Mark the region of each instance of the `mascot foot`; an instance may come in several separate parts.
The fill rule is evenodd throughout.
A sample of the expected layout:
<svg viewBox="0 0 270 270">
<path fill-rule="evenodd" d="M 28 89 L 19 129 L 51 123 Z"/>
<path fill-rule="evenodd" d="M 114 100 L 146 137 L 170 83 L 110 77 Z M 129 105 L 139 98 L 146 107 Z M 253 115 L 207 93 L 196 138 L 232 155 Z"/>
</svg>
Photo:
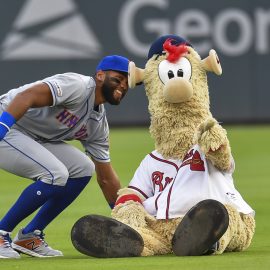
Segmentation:
<svg viewBox="0 0 270 270">
<path fill-rule="evenodd" d="M 172 240 L 172 244 L 173 252 L 178 256 L 196 256 L 210 253 L 207 253 L 226 231 L 228 227 L 229 223 L 229 218 L 228 213 L 224 205 L 219 202 L 215 200 L 208 199 L 200 202 L 190 209 L 184 217 L 176 229 Z"/>
<path fill-rule="evenodd" d="M 140 256 L 144 246 L 143 240 L 139 233 L 132 228 L 114 219 L 98 215 L 88 215 L 79 219 L 74 225 L 71 231 L 71 239 L 74 246 L 78 251 L 86 255 L 102 258 L 131 257 Z"/>
</svg>

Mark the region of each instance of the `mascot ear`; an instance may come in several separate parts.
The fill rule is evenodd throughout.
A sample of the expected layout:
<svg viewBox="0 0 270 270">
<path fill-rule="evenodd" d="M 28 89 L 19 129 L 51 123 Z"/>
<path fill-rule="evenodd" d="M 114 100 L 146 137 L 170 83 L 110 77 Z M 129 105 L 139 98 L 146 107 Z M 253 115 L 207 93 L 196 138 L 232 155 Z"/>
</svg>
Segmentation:
<svg viewBox="0 0 270 270">
<path fill-rule="evenodd" d="M 217 75 L 221 75 L 222 73 L 222 68 L 219 59 L 215 50 L 211 49 L 209 53 L 209 56 L 202 60 L 202 63 L 203 67 L 206 71 L 210 71 L 215 73 Z"/>
<path fill-rule="evenodd" d="M 130 61 L 132 62 L 129 62 L 128 71 L 128 83 L 130 88 L 134 88 L 137 85 L 142 83 L 144 78 L 144 69 L 137 68 L 134 62 Z"/>
</svg>

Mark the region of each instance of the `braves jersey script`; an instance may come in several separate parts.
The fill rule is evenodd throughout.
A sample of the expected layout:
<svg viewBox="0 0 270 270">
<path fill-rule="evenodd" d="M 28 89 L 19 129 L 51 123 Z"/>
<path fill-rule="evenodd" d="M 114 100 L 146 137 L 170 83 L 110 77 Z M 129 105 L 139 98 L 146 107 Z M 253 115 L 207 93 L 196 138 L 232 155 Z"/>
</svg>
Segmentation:
<svg viewBox="0 0 270 270">
<path fill-rule="evenodd" d="M 105 109 L 103 105 L 99 105 L 98 111 L 94 111 L 95 89 L 95 80 L 91 77 L 75 73 L 64 73 L 55 75 L 33 83 L 11 90 L 0 97 L 1 106 L 5 110 L 8 105 L 17 94 L 24 91 L 35 84 L 43 82 L 49 86 L 53 97 L 53 105 L 49 107 L 35 108 L 30 108 L 24 115 L 13 127 L 32 137 L 36 140 L 47 141 L 78 140 L 83 144 L 87 154 L 97 160 L 106 162 L 110 160 L 109 155 L 109 141 L 108 143 L 109 129 L 105 113 Z"/>
<path fill-rule="evenodd" d="M 210 199 L 214 199 L 219 201 L 224 204 L 229 204 L 233 206 L 240 212 L 247 214 L 254 214 L 253 210 L 243 199 L 234 186 L 232 175 L 234 168 L 234 163 L 230 172 L 221 172 L 208 161 L 198 145 L 195 145 L 186 155 L 183 160 L 165 160 L 156 150 L 145 157 L 136 171 L 129 185 L 130 188 L 135 190 L 145 197 L 143 204 L 147 211 L 158 219 L 167 219 L 181 217 L 185 215 L 187 211 L 201 200 Z"/>
</svg>

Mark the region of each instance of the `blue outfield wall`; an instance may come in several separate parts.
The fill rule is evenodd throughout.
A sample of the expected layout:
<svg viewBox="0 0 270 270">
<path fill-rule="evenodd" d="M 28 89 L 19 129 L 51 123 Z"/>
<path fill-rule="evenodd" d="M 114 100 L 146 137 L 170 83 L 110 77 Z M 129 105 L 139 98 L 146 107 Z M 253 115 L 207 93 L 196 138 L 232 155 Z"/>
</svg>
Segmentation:
<svg viewBox="0 0 270 270">
<path fill-rule="evenodd" d="M 95 67 L 102 56 L 110 54 L 121 54 L 134 61 L 138 67 L 144 67 L 149 46 L 160 35 L 171 33 L 180 35 L 188 39 L 199 52 L 202 57 L 206 57 L 211 47 L 216 50 L 220 58 L 223 69 L 223 74 L 220 78 L 209 73 L 209 83 L 212 112 L 218 120 L 227 123 L 270 122 L 270 67 L 270 0 L 203 0 L 191 0 L 187 1 L 175 0 L 117 0 L 113 1 L 79 0 L 0 0 L 0 94 L 12 88 L 53 74 L 71 71 L 94 76 Z M 149 123 L 149 116 L 147 110 L 147 100 L 142 86 L 128 92 L 130 93 L 119 107 L 107 106 L 108 118 L 111 125 L 144 125 Z"/>
</svg>

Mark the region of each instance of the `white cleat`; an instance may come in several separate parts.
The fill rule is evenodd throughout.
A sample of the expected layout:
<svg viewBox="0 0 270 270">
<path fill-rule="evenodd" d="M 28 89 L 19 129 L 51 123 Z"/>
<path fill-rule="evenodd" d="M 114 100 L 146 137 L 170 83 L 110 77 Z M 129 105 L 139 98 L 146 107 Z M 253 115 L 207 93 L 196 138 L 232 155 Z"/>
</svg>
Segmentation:
<svg viewBox="0 0 270 270">
<path fill-rule="evenodd" d="M 19 253 L 14 250 L 11 246 L 11 242 L 10 233 L 2 230 L 0 230 L 0 259 L 16 259 L 20 258 L 20 257 Z"/>
<path fill-rule="evenodd" d="M 12 244 L 13 249 L 22 253 L 35 257 L 52 257 L 63 256 L 63 254 L 61 251 L 52 249 L 46 242 L 44 239 L 44 235 L 42 231 L 36 230 L 32 232 L 25 234 L 21 233 L 23 229 L 21 229 L 16 236 L 13 241 Z"/>
</svg>

